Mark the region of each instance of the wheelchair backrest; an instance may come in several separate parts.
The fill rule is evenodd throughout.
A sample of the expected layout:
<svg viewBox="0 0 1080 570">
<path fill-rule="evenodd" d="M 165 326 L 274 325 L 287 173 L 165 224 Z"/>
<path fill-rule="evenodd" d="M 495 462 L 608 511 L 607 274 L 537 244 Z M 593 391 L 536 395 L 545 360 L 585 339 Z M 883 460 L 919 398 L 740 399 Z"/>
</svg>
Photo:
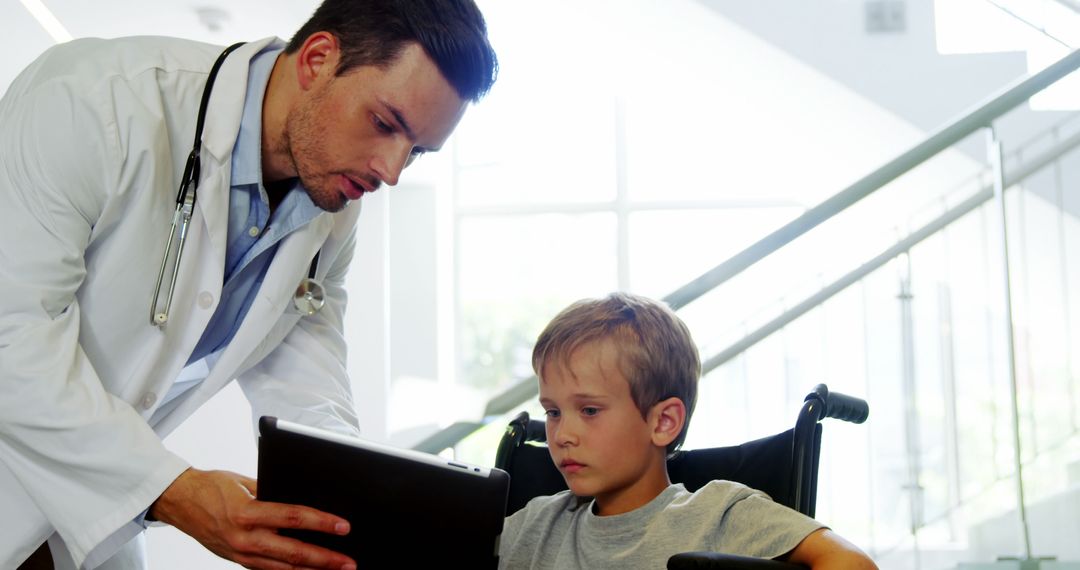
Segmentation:
<svg viewBox="0 0 1080 570">
<path fill-rule="evenodd" d="M 739 482 L 768 494 L 775 501 L 797 510 L 793 464 L 793 429 L 781 433 L 735 446 L 680 451 L 668 461 L 669 475 L 673 483 L 682 483 L 691 493 L 713 480 L 722 479 Z M 567 489 L 564 479 L 553 463 L 544 440 L 544 422 L 530 419 L 524 412 L 509 426 L 496 459 L 496 466 L 507 471 L 511 477 L 507 511 L 508 516 L 520 509 L 534 497 L 554 494 Z"/>
</svg>

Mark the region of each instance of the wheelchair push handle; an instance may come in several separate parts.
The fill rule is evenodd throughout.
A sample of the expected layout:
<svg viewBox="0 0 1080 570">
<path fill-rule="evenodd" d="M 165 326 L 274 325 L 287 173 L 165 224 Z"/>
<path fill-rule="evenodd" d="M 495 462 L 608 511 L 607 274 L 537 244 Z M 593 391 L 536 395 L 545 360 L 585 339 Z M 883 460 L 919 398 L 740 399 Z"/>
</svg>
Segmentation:
<svg viewBox="0 0 1080 570">
<path fill-rule="evenodd" d="M 864 399 L 836 392 L 830 392 L 824 384 L 818 384 L 805 400 L 817 399 L 823 404 L 824 412 L 821 419 L 827 417 L 858 424 L 865 422 L 869 414 L 869 405 Z"/>
<path fill-rule="evenodd" d="M 869 411 L 868 403 L 865 400 L 855 397 L 836 392 L 830 394 L 827 404 L 826 415 L 828 417 L 859 424 L 865 422 L 868 417 Z"/>
</svg>

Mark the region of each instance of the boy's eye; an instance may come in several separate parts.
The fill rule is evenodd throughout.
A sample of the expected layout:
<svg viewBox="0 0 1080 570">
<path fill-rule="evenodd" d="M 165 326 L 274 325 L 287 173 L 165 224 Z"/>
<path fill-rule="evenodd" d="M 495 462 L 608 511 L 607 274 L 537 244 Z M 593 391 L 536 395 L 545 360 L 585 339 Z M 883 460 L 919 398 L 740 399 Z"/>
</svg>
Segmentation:
<svg viewBox="0 0 1080 570">
<path fill-rule="evenodd" d="M 545 410 L 545 415 L 549 418 L 557 418 L 561 415 L 560 414 L 559 410 L 555 409 L 547 409 L 549 410 Z"/>
<path fill-rule="evenodd" d="M 598 414 L 600 410 L 596 407 L 587 407 L 582 408 L 582 413 L 587 416 L 594 416 Z"/>
</svg>

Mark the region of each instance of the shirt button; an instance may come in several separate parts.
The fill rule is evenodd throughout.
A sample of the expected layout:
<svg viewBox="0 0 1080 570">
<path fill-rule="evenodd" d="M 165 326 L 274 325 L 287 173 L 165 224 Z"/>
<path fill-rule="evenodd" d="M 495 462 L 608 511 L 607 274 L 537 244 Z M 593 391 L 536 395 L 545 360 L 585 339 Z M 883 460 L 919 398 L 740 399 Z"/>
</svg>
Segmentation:
<svg viewBox="0 0 1080 570">
<path fill-rule="evenodd" d="M 140 402 L 141 407 L 145 410 L 149 410 L 156 402 L 156 394 L 152 392 L 147 392 L 143 397 Z"/>
<path fill-rule="evenodd" d="M 209 309 L 213 302 L 213 295 L 206 291 L 202 291 L 198 296 L 197 301 L 198 306 L 203 309 Z"/>
<path fill-rule="evenodd" d="M 252 237 L 257 237 L 260 233 L 260 229 L 256 226 L 252 226 L 248 231 L 249 235 Z"/>
</svg>

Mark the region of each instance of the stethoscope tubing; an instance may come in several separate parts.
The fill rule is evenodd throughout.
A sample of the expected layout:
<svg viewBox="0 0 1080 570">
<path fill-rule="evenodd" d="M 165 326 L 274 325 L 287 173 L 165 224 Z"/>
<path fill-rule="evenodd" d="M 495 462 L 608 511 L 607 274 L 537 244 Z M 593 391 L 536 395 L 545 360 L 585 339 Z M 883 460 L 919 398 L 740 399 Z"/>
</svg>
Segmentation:
<svg viewBox="0 0 1080 570">
<path fill-rule="evenodd" d="M 187 234 L 188 227 L 190 220 L 190 213 L 184 212 L 184 204 L 178 204 L 174 214 L 170 232 L 157 278 L 157 285 L 151 307 L 151 324 L 162 327 L 167 321 L 172 301 Z M 177 254 L 171 277 L 171 283 L 163 311 L 157 313 L 157 308 L 161 291 L 162 282 L 169 258 L 168 254 L 171 250 L 178 224 L 180 228 L 180 238 L 177 250 Z"/>
<path fill-rule="evenodd" d="M 169 235 L 162 258 L 157 277 L 155 291 L 150 310 L 151 324 L 162 329 L 168 321 L 191 219 L 193 215 L 201 169 L 200 155 L 203 129 L 212 87 L 218 72 L 228 55 L 244 43 L 240 42 L 227 47 L 218 57 L 210 71 L 203 91 L 197 118 L 193 147 L 187 159 L 177 194 L 176 205 Z M 321 310 L 325 302 L 325 291 L 315 278 L 319 256 L 317 251 L 311 264 L 307 278 L 302 281 L 294 295 L 293 304 L 296 311 L 303 315 L 313 315 Z M 172 248 L 178 232 L 179 237 L 167 295 L 163 309 L 158 311 L 162 288 Z"/>
<path fill-rule="evenodd" d="M 228 47 L 216 59 L 210 71 L 203 91 L 197 118 L 193 147 L 188 157 L 176 198 L 176 207 L 158 275 L 150 312 L 152 326 L 162 327 L 167 324 L 189 226 L 197 196 L 198 181 L 201 173 L 200 160 L 202 134 L 212 87 L 220 68 L 229 54 L 245 43 L 239 42 Z M 158 308 L 164 277 L 179 224 L 179 238 L 176 255 L 164 309 L 159 312 Z"/>
</svg>

